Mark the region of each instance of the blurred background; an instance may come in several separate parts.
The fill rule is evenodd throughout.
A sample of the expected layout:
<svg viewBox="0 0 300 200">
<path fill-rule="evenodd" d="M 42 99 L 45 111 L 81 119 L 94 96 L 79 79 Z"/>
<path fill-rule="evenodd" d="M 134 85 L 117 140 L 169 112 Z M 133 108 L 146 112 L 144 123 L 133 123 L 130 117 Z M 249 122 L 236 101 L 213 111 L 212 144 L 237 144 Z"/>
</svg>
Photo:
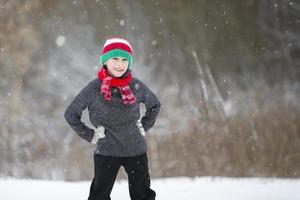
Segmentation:
<svg viewBox="0 0 300 200">
<path fill-rule="evenodd" d="M 113 0 L 70 0 L 66 1 L 50 0 L 0 0 L 0 177 L 11 177 L 74 181 L 91 179 L 93 175 L 93 152 L 95 147 L 80 138 L 66 122 L 63 115 L 67 106 L 85 85 L 97 76 L 99 68 L 99 58 L 104 40 L 110 36 L 122 36 L 130 41 L 134 49 L 133 75 L 145 82 L 157 95 L 161 101 L 162 107 L 156 123 L 147 136 L 150 173 L 153 178 L 185 176 L 189 177 L 204 176 L 259 177 L 300 177 L 300 22 L 300 2 L 293 0 L 279 0 L 265 1 L 255 0 L 241 1 L 201 0 L 197 1 L 187 0 L 133 0 L 129 1 Z M 86 110 L 81 120 L 90 125 Z M 126 174 L 122 168 L 118 178 L 125 178 Z"/>
</svg>

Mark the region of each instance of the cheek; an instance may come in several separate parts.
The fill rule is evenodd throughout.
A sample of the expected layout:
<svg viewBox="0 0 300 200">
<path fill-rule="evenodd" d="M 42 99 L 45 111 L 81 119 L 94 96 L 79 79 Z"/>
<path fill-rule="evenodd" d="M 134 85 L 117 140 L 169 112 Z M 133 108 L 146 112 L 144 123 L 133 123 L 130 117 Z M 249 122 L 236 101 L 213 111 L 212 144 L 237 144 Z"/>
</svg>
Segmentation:
<svg viewBox="0 0 300 200">
<path fill-rule="evenodd" d="M 128 60 L 127 62 L 123 62 L 123 64 L 122 62 L 123 66 L 128 66 L 129 64 Z"/>
<path fill-rule="evenodd" d="M 108 62 L 107 65 L 108 68 L 113 68 L 115 65 L 115 63 L 113 62 Z"/>
<path fill-rule="evenodd" d="M 114 67 L 110 64 L 107 63 L 107 68 L 110 72 L 114 70 L 113 69 Z"/>
</svg>

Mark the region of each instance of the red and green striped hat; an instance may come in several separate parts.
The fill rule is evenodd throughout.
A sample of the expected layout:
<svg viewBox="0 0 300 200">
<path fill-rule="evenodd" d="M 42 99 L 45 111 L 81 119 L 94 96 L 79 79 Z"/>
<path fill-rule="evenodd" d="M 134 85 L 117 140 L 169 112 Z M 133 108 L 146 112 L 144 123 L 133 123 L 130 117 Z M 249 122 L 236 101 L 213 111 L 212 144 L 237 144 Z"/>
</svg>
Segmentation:
<svg viewBox="0 0 300 200">
<path fill-rule="evenodd" d="M 113 38 L 107 39 L 104 45 L 102 50 L 102 54 L 100 57 L 100 65 L 103 66 L 106 61 L 111 58 L 116 57 L 121 57 L 126 58 L 129 62 L 129 66 L 130 68 L 133 62 L 132 53 L 132 47 L 128 41 L 122 38 L 116 37 Z"/>
</svg>

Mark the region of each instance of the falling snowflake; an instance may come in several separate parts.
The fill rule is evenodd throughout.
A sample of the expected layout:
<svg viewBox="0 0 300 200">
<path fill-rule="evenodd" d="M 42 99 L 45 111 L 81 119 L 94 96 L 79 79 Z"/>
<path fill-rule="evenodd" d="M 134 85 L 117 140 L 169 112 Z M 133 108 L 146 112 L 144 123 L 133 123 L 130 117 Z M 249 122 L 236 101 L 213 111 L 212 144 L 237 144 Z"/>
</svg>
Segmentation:
<svg viewBox="0 0 300 200">
<path fill-rule="evenodd" d="M 125 24 L 125 19 L 124 21 L 123 19 L 119 21 L 119 24 L 122 26 L 126 25 Z"/>
<path fill-rule="evenodd" d="M 56 42 L 57 46 L 61 47 L 62 46 L 64 45 L 65 41 L 65 37 L 61 35 L 56 38 Z"/>
</svg>

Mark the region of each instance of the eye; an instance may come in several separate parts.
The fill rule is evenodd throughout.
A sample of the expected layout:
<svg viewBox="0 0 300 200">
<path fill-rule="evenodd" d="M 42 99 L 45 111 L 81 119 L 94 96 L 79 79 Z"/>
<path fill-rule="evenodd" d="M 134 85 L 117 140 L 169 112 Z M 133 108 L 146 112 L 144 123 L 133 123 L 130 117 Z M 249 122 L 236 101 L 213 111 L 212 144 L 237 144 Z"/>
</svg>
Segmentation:
<svg viewBox="0 0 300 200">
<path fill-rule="evenodd" d="M 124 58 L 125 59 L 121 59 L 124 61 L 128 61 L 128 60 Z"/>
<path fill-rule="evenodd" d="M 115 57 L 112 59 L 117 60 L 119 59 Z"/>
</svg>

